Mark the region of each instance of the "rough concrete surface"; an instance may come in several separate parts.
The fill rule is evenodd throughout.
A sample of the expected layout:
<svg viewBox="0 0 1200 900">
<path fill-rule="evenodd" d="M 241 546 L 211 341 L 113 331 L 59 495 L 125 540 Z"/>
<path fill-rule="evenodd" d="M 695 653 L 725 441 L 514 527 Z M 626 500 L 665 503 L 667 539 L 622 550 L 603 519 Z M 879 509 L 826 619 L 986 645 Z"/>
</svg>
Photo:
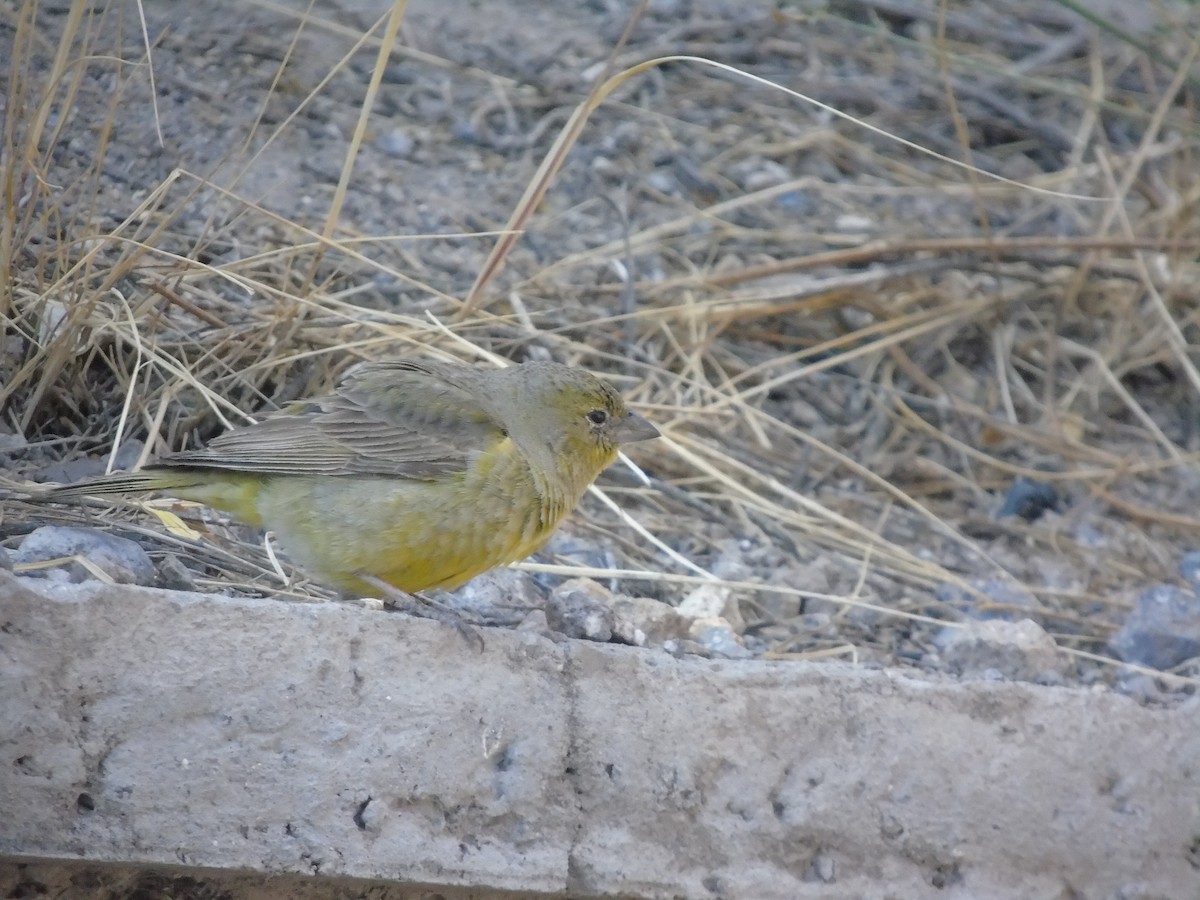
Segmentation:
<svg viewBox="0 0 1200 900">
<path fill-rule="evenodd" d="M 522 896 L 977 898 L 1200 898 L 1200 701 L 1154 711 L 1120 695 L 996 682 L 928 682 L 893 671 L 865 671 L 838 665 L 674 659 L 664 653 L 487 629 L 482 653 L 450 627 L 346 604 L 309 605 L 89 584 L 57 585 L 0 572 L 0 849 L 6 893 L 21 879 L 69 878 L 111 862 L 123 878 L 214 879 L 280 877 L 280 896 L 300 896 L 295 874 L 308 876 L 303 896 L 405 896 L 488 897 L 507 890 Z M 354 878 L 392 881 L 394 893 L 373 892 Z"/>
</svg>

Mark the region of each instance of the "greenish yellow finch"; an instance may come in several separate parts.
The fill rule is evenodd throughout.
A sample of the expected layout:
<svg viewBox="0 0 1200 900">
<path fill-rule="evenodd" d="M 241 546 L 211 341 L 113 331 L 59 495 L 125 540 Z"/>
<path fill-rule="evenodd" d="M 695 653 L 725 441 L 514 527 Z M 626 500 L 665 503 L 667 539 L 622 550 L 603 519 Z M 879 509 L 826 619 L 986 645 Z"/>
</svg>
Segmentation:
<svg viewBox="0 0 1200 900">
<path fill-rule="evenodd" d="M 315 576 L 346 593 L 369 595 L 380 581 L 408 593 L 434 588 L 453 589 L 490 568 L 523 558 L 541 547 L 599 473 L 615 460 L 620 444 L 657 437 L 657 428 L 627 407 L 615 389 L 583 370 L 555 363 L 534 362 L 493 370 L 439 361 L 360 364 L 330 395 L 300 402 L 254 425 L 234 429 L 214 439 L 207 448 L 170 455 L 139 473 L 115 475 L 54 489 L 58 497 L 154 491 L 223 508 L 243 522 L 272 529 L 296 562 Z"/>
</svg>

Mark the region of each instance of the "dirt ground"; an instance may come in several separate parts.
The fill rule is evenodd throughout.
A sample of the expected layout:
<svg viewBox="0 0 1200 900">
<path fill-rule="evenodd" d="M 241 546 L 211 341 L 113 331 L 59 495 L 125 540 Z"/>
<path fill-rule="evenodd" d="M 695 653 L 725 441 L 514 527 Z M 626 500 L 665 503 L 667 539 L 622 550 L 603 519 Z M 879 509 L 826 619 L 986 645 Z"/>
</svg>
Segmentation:
<svg viewBox="0 0 1200 900">
<path fill-rule="evenodd" d="M 649 573 L 602 582 L 617 593 L 706 609 L 735 653 L 955 670 L 946 627 L 967 621 L 1032 619 L 1070 655 L 1030 677 L 1054 683 L 1109 682 L 1154 703 L 1194 690 L 1197 662 L 1173 658 L 1134 669 L 1100 661 L 1148 588 L 1178 590 L 1178 634 L 1200 633 L 1200 610 L 1185 563 L 1200 531 L 1196 260 L 1196 67 L 1181 36 L 1198 23 L 1194 6 L 1099 7 L 1099 25 L 1055 3 L 949 3 L 867 0 L 822 4 L 651 1 L 624 42 L 629 5 L 414 0 L 408 7 L 343 192 L 338 189 L 377 59 L 381 2 L 241 3 L 145 2 L 149 55 L 133 3 L 99 5 L 62 87 L 38 104 L 71 4 L 38 3 L 28 78 L 6 78 L 7 273 L 1 438 L 17 478 L 67 480 L 103 465 L 127 397 L 126 463 L 154 433 L 175 448 L 205 440 L 241 411 L 255 414 L 317 389 L 355 360 L 442 350 L 470 356 L 453 334 L 510 359 L 553 358 L 606 372 L 669 439 L 630 451 L 650 484 L 617 466 L 601 484 L 673 557 L 591 497 L 539 562 Z M 824 107 L 695 60 L 673 60 L 628 80 L 591 116 L 502 268 L 465 316 L 462 302 L 550 147 L 617 47 L 608 72 L 660 56 L 702 57 L 820 100 Z M 185 562 L 201 589 L 269 590 L 270 565 L 245 533 L 213 525 L 209 550 L 177 540 L 144 513 L 123 511 L 102 523 Z M 82 515 L 10 503 L 2 521 L 4 546 L 14 550 L 35 525 Z M 536 605 L 564 575 L 524 572 L 500 584 Z M 0 57 L 16 58 L 23 4 L 0 13 Z M 38 153 L 15 152 L 39 123 Z M 697 652 L 726 652 L 691 632 Z M 182 368 L 227 406 L 207 401 Z M 292 593 L 328 596 L 304 581 Z M 704 572 L 722 579 L 701 596 Z"/>
</svg>

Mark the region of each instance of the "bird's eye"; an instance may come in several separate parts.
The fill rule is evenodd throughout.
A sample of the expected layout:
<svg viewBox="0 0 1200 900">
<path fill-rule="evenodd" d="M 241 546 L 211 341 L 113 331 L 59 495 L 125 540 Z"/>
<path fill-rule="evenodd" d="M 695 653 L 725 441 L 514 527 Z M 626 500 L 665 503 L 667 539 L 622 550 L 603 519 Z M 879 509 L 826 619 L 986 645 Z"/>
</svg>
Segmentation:
<svg viewBox="0 0 1200 900">
<path fill-rule="evenodd" d="M 587 415 L 589 421 L 598 426 L 606 423 L 609 417 L 608 411 L 603 408 L 598 408 L 590 411 Z"/>
</svg>

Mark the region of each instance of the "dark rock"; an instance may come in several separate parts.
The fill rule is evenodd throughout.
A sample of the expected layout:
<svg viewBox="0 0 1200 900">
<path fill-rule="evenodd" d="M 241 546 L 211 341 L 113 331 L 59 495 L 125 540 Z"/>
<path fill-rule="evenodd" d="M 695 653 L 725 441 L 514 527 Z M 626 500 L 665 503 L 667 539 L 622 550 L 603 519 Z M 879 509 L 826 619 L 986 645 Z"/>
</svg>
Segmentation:
<svg viewBox="0 0 1200 900">
<path fill-rule="evenodd" d="M 1047 509 L 1058 509 L 1060 497 L 1057 490 L 1053 484 L 1033 480 L 1019 475 L 1011 487 L 998 513 L 1000 517 L 1016 515 L 1031 522 L 1039 518 Z"/>
<path fill-rule="evenodd" d="M 192 573 L 175 554 L 166 553 L 160 564 L 158 575 L 158 586 L 164 589 L 182 591 L 196 591 L 197 587 L 193 579 Z"/>
</svg>

